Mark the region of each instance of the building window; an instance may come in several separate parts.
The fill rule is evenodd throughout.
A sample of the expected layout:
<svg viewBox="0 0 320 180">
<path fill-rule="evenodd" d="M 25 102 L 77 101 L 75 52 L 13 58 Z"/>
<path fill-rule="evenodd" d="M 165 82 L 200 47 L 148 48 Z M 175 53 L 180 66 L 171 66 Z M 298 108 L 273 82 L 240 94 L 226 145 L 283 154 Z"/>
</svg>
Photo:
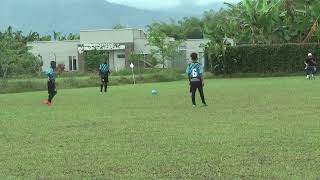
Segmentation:
<svg viewBox="0 0 320 180">
<path fill-rule="evenodd" d="M 72 56 L 69 56 L 69 71 L 72 71 L 72 66 L 73 68 L 72 63 Z"/>
<path fill-rule="evenodd" d="M 77 69 L 77 60 L 76 56 L 73 56 L 73 70 L 76 71 Z"/>
<path fill-rule="evenodd" d="M 125 54 L 119 54 L 116 56 L 120 59 L 121 59 L 125 58 Z"/>
</svg>

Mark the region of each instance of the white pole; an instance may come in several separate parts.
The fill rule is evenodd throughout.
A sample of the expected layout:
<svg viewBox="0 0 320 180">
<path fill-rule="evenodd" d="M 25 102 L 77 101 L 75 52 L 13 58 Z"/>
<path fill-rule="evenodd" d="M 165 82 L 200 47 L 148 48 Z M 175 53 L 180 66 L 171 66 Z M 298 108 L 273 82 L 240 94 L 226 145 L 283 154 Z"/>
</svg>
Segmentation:
<svg viewBox="0 0 320 180">
<path fill-rule="evenodd" d="M 131 62 L 130 67 L 132 70 L 133 79 L 134 85 L 136 84 L 134 72 L 134 64 L 132 63 Z"/>
<path fill-rule="evenodd" d="M 132 67 L 132 72 L 133 76 L 134 86 L 136 84 L 135 80 L 135 76 L 133 68 Z"/>
</svg>

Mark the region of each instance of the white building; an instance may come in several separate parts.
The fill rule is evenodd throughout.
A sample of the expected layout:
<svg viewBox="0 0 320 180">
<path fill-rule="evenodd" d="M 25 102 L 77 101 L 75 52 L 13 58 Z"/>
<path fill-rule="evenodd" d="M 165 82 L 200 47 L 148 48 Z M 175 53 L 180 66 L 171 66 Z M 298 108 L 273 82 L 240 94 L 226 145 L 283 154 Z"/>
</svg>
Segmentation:
<svg viewBox="0 0 320 180">
<path fill-rule="evenodd" d="M 149 46 L 147 42 L 147 35 L 143 30 L 135 29 L 101 29 L 99 30 L 84 30 L 80 31 L 80 41 L 46 41 L 27 43 L 31 48 L 30 52 L 42 59 L 44 63 L 43 69 L 45 70 L 49 67 L 50 61 L 56 61 L 57 64 L 64 65 L 66 71 L 85 71 L 85 53 L 92 50 L 98 50 L 105 51 L 106 55 L 106 59 L 108 59 L 111 70 L 117 71 L 129 67 L 129 55 L 132 53 L 144 55 L 150 54 L 152 47 Z M 190 60 L 190 55 L 193 51 L 199 54 L 199 61 L 204 64 L 204 50 L 203 46 L 209 41 L 202 39 L 196 40 L 187 40 L 180 45 L 179 50 L 184 55 L 178 59 L 180 59 L 179 66 L 184 67 Z M 172 67 L 173 63 L 167 63 L 168 67 Z"/>
</svg>

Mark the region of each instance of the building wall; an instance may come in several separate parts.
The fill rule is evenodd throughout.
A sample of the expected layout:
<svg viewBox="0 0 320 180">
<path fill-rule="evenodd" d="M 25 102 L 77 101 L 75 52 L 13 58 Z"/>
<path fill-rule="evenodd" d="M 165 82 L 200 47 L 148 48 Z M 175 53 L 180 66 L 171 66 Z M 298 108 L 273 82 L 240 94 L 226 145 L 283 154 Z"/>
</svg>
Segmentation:
<svg viewBox="0 0 320 180">
<path fill-rule="evenodd" d="M 119 50 L 115 51 L 110 51 L 109 54 L 109 66 L 111 71 L 117 71 L 121 70 L 125 68 L 126 60 L 125 55 L 125 51 L 123 50 Z"/>
<path fill-rule="evenodd" d="M 151 46 L 148 45 L 147 39 L 136 39 L 134 42 L 134 53 L 139 54 L 151 54 Z"/>
<path fill-rule="evenodd" d="M 182 44 L 186 46 L 186 51 L 187 63 L 188 63 L 192 62 L 191 57 L 190 58 L 191 53 L 197 53 L 199 58 L 199 62 L 204 65 L 205 63 L 204 51 L 204 47 L 202 47 L 210 41 L 206 39 L 189 39 L 189 40 Z"/>
<path fill-rule="evenodd" d="M 118 29 L 114 30 L 94 30 L 80 31 L 80 39 L 81 43 L 129 43 L 129 42 L 133 43 L 135 38 L 136 39 L 144 37 L 145 37 L 145 35 L 142 30 L 126 29 Z"/>
<path fill-rule="evenodd" d="M 117 71 L 129 67 L 129 57 L 132 52 L 146 55 L 151 54 L 151 49 L 157 47 L 152 47 L 148 45 L 146 34 L 142 30 L 132 29 L 122 29 L 118 30 L 95 30 L 81 31 L 80 34 L 81 41 L 61 41 L 39 42 L 29 43 L 28 45 L 33 47 L 30 51 L 36 56 L 40 55 L 42 58 L 44 63 L 43 70 L 46 70 L 50 65 L 50 61 L 56 60 L 58 64 L 64 64 L 68 72 L 69 68 L 69 56 L 76 57 L 78 70 L 85 71 L 84 55 L 78 53 L 78 46 L 82 44 L 101 43 L 114 43 L 126 46 L 124 50 L 109 50 L 109 63 L 112 71 Z M 200 63 L 205 64 L 204 55 L 204 45 L 209 42 L 209 40 L 203 39 L 187 40 L 181 44 L 179 53 L 174 62 L 166 62 L 166 67 L 179 68 L 183 68 L 191 61 L 190 54 L 194 52 L 198 53 Z"/>
<path fill-rule="evenodd" d="M 79 63 L 78 48 L 79 41 L 46 41 L 42 42 L 38 42 L 28 43 L 28 44 L 31 48 L 30 52 L 34 54 L 35 56 L 39 56 L 40 55 L 44 64 L 42 68 L 44 72 L 45 71 L 50 67 L 50 62 L 52 61 L 56 61 L 58 65 L 59 64 L 64 64 L 67 71 L 69 71 L 69 56 L 74 57 L 75 57 L 77 62 L 76 66 L 79 71 L 79 64 L 81 69 L 82 62 Z"/>
<path fill-rule="evenodd" d="M 146 33 L 142 30 L 135 29 L 133 30 L 134 36 L 134 40 L 139 39 L 146 39 L 147 37 Z"/>
</svg>

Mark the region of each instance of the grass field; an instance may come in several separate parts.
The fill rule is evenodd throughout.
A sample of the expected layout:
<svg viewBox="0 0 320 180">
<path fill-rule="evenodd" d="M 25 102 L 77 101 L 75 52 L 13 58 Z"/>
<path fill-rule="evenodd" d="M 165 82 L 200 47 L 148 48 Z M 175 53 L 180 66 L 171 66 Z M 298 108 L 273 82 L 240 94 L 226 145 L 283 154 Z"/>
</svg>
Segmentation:
<svg viewBox="0 0 320 180">
<path fill-rule="evenodd" d="M 0 95 L 0 179 L 157 179 L 161 178 L 166 179 L 320 179 L 320 81 L 307 81 L 302 78 L 286 78 L 240 79 L 230 79 L 208 80 L 205 87 L 206 95 L 209 107 L 192 108 L 186 83 L 180 82 L 111 87 L 109 94 L 99 94 L 97 88 L 61 90 L 55 100 L 53 108 L 49 108 L 41 104 L 47 92 Z M 160 92 L 157 97 L 151 96 L 151 88 L 155 88 Z"/>
</svg>

